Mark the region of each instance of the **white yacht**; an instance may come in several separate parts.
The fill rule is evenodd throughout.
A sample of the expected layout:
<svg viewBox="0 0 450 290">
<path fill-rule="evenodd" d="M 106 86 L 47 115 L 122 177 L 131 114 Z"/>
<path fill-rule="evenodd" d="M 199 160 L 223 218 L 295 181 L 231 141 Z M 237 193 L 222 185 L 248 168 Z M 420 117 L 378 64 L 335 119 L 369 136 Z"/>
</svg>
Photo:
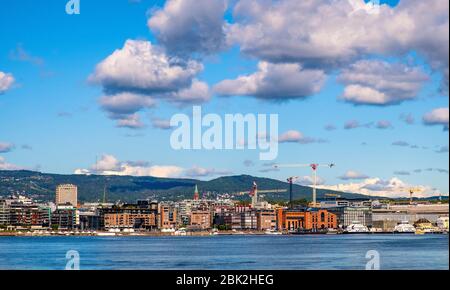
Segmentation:
<svg viewBox="0 0 450 290">
<path fill-rule="evenodd" d="M 344 232 L 345 233 L 368 233 L 370 232 L 369 229 L 358 221 L 354 221 L 348 226 L 347 226 Z"/>
<path fill-rule="evenodd" d="M 416 231 L 415 227 L 412 225 L 407 221 L 403 221 L 396 226 L 395 225 L 394 232 L 397 233 L 415 233 Z"/>
</svg>

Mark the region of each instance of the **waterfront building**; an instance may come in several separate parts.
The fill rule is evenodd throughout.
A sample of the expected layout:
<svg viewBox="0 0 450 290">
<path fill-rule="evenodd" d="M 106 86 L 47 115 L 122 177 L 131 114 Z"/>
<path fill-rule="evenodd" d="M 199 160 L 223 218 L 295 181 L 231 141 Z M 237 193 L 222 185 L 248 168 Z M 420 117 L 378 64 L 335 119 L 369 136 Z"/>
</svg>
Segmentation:
<svg viewBox="0 0 450 290">
<path fill-rule="evenodd" d="M 275 210 L 261 210 L 257 211 L 257 230 L 259 231 L 274 230 L 276 229 L 276 217 Z"/>
<path fill-rule="evenodd" d="M 367 207 L 357 206 L 359 207 L 351 206 L 341 206 L 337 207 L 331 207 L 326 209 L 336 215 L 337 221 L 338 226 L 345 228 L 346 227 L 356 222 L 357 222 L 367 227 L 371 227 L 373 223 L 372 220 L 372 207 Z"/>
<path fill-rule="evenodd" d="M 314 208 L 308 209 L 286 209 L 280 208 L 276 210 L 277 214 L 277 229 L 280 231 L 315 231 L 328 229 L 332 228 L 333 229 L 337 228 L 337 219 L 336 215 L 332 213 L 325 209 Z"/>
<path fill-rule="evenodd" d="M 216 208 L 214 223 L 215 225 L 224 227 L 228 229 L 237 230 L 257 230 L 257 217 L 256 210 L 250 207 L 244 206 L 237 206 L 235 207 L 224 207 Z"/>
<path fill-rule="evenodd" d="M 158 225 L 157 221 L 158 211 L 158 203 L 156 202 L 145 200 L 138 200 L 136 204 L 130 204 L 116 205 L 112 207 L 100 209 L 101 213 L 101 219 L 103 219 L 103 225 L 99 225 L 107 229 L 117 228 L 118 229 L 127 229 L 129 228 L 151 230 L 156 229 Z M 85 217 L 85 219 L 89 219 L 89 217 Z"/>
<path fill-rule="evenodd" d="M 40 227 L 44 224 L 44 220 L 48 221 L 49 217 L 47 211 L 43 211 L 38 205 L 31 203 L 23 203 L 19 200 L 15 200 L 10 204 L 9 217 L 9 224 L 17 228 L 33 228 Z"/>
<path fill-rule="evenodd" d="M 194 226 L 198 227 L 202 229 L 207 229 L 211 228 L 212 224 L 212 215 L 210 211 L 208 210 L 195 210 L 191 212 L 190 221 L 190 226 Z"/>
<path fill-rule="evenodd" d="M 276 228 L 276 217 L 275 210 L 265 209 L 255 209 L 251 207 L 241 206 L 237 206 L 235 207 L 224 207 L 216 208 L 214 219 L 214 224 L 228 229 L 237 230 L 257 230 L 259 231 L 272 230 Z"/>
<path fill-rule="evenodd" d="M 202 207 L 201 205 L 203 201 L 192 199 L 188 200 L 184 200 L 176 204 L 176 205 L 178 212 L 178 222 L 183 225 L 188 225 L 190 224 L 191 212 L 198 209 Z"/>
<path fill-rule="evenodd" d="M 373 203 L 370 199 L 362 198 L 351 199 L 339 198 L 328 198 L 320 201 L 320 207 L 323 208 L 345 207 L 371 207 L 372 203 Z"/>
<path fill-rule="evenodd" d="M 95 231 L 100 230 L 102 225 L 101 218 L 98 212 L 96 211 L 80 211 L 79 216 L 80 223 L 79 226 L 80 230 L 84 231 L 88 230 Z"/>
<path fill-rule="evenodd" d="M 373 209 L 373 214 L 372 218 L 374 227 L 383 229 L 385 231 L 392 231 L 396 225 L 404 221 L 406 221 L 412 224 L 421 219 L 426 219 L 435 225 L 440 217 L 449 217 L 449 204 L 416 204 L 414 205 L 389 205 L 385 208 L 379 209 Z"/>
<path fill-rule="evenodd" d="M 175 206 L 170 204 L 164 204 L 160 203 L 158 212 L 159 218 L 159 223 L 158 225 L 160 229 L 175 229 L 177 226 L 177 210 Z"/>
<path fill-rule="evenodd" d="M 73 207 L 77 207 L 77 195 L 78 193 L 77 186 L 72 184 L 62 184 L 57 186 L 56 191 L 56 195 L 55 202 L 57 205 L 70 203 Z"/>
<path fill-rule="evenodd" d="M 0 199 L 0 226 L 6 226 L 10 224 L 10 200 L 4 199 Z"/>
<path fill-rule="evenodd" d="M 51 215 L 51 225 L 50 223 L 51 228 L 55 229 L 56 230 L 71 230 L 77 227 L 78 222 L 77 221 L 77 212 L 76 208 L 71 205 L 61 205 L 56 208 L 56 209 Z"/>
</svg>

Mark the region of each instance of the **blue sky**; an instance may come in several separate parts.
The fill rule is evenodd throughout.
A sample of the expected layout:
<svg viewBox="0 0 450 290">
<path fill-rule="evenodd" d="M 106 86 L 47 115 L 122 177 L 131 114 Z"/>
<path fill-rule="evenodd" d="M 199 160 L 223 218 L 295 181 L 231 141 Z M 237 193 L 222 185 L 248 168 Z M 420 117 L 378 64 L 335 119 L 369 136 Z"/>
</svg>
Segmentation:
<svg viewBox="0 0 450 290">
<path fill-rule="evenodd" d="M 157 118 L 166 120 L 178 112 L 191 113 L 193 104 L 177 106 L 161 97 L 156 107 L 138 111 L 144 128 L 120 128 L 100 103 L 98 99 L 106 94 L 107 85 L 103 81 L 93 82 L 87 79 L 96 72 L 96 66 L 118 49 L 122 49 L 127 40 L 147 41 L 168 51 L 177 51 L 179 47 L 168 41 L 164 42 L 162 36 L 172 37 L 171 30 L 161 26 L 148 28 L 147 21 L 158 12 L 164 12 L 165 0 L 130 1 L 126 0 L 106 1 L 81 0 L 81 15 L 69 15 L 65 13 L 65 0 L 52 1 L 8 0 L 0 3 L 0 72 L 11 74 L 15 81 L 0 96 L 0 144 L 10 144 L 9 149 L 0 150 L 0 168 L 24 168 L 56 173 L 72 173 L 78 169 L 93 170 L 96 158 L 106 162 L 103 155 L 113 156 L 114 167 L 104 171 L 123 173 L 122 166 L 134 167 L 133 162 L 141 161 L 139 166 L 145 168 L 170 166 L 180 168 L 191 176 L 208 180 L 222 174 L 248 174 L 283 179 L 292 175 L 304 176 L 305 183 L 310 172 L 307 168 L 265 172 L 268 167 L 258 160 L 258 152 L 253 150 L 237 151 L 174 151 L 168 143 L 172 131 L 152 127 L 152 119 Z M 295 60 L 289 58 L 289 63 L 301 66 L 303 70 L 320 70 L 327 76 L 319 91 L 306 95 L 292 95 L 289 101 L 280 101 L 281 96 L 258 97 L 258 92 L 249 92 L 240 96 L 214 91 L 215 85 L 227 79 L 232 81 L 240 76 L 256 74 L 259 62 L 269 62 L 281 67 L 286 61 L 277 61 L 286 54 L 275 56 L 255 41 L 244 37 L 242 27 L 260 21 L 259 16 L 244 10 L 246 0 L 229 2 L 223 18 L 213 20 L 232 25 L 242 25 L 235 30 L 238 40 L 228 45 L 205 52 L 205 45 L 193 56 L 188 56 L 205 67 L 194 78 L 207 84 L 211 90 L 210 100 L 201 104 L 204 111 L 222 115 L 226 113 L 279 113 L 280 133 L 295 130 L 309 137 L 327 141 L 308 144 L 293 142 L 280 144 L 277 163 L 337 163 L 335 169 L 324 169 L 319 172 L 323 185 L 335 189 L 339 183 L 341 189 L 354 190 L 380 187 L 376 191 L 388 194 L 401 191 L 395 181 L 397 177 L 405 186 L 421 186 L 429 192 L 448 193 L 448 128 L 448 88 L 442 89 L 443 70 L 448 69 L 448 60 L 417 40 L 407 40 L 404 48 L 393 41 L 380 48 L 369 40 L 354 51 L 367 51 L 357 56 L 351 53 L 351 59 L 340 55 L 332 60 L 332 64 L 325 66 L 319 62 L 329 54 L 317 56 L 301 55 L 302 44 L 293 53 Z M 420 86 L 408 91 L 407 99 L 375 105 L 341 99 L 347 87 L 355 84 L 349 78 L 342 80 L 345 70 L 355 74 L 355 63 L 366 60 L 373 64 L 378 61 L 387 64 L 401 64 L 403 68 L 420 69 L 421 74 L 412 74 L 406 84 L 413 86 L 420 81 Z M 447 108 L 447 121 L 424 123 L 423 117 L 439 108 Z M 442 27 L 442 22 L 448 26 L 448 13 L 432 16 L 437 9 L 430 9 L 430 23 Z M 397 1 L 387 1 L 392 11 L 412 9 L 408 7 L 397 8 Z M 344 124 L 357 120 L 361 127 L 353 129 L 344 129 Z M 378 121 L 390 121 L 387 129 L 377 128 Z M 401 118 L 409 114 L 415 121 L 410 125 Z M 321 27 L 305 25 L 305 29 L 318 29 L 316 34 L 323 31 Z M 192 13 L 200 17 L 206 16 L 192 6 Z M 390 88 L 383 91 L 397 97 L 398 92 Z M 275 5 L 270 1 L 261 1 L 260 5 Z M 335 130 L 325 130 L 326 125 L 333 125 Z M 393 146 L 399 141 L 410 146 Z M 264 37 L 273 35 L 268 27 Z M 254 163 L 250 166 L 244 164 L 247 159 Z M 341 47 L 330 45 L 330 51 Z M 210 37 L 212 32 L 201 31 Z M 243 22 L 242 17 L 251 19 Z M 448 35 L 446 49 L 448 55 Z M 421 76 L 427 76 L 426 82 Z"/>
</svg>

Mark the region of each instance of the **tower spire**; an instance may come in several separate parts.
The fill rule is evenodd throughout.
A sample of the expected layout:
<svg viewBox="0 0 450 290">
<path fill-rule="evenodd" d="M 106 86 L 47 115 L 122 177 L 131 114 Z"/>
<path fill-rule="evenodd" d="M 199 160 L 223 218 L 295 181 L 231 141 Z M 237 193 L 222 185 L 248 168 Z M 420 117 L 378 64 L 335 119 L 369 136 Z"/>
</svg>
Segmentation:
<svg viewBox="0 0 450 290">
<path fill-rule="evenodd" d="M 199 193 L 197 184 L 195 185 L 194 194 L 194 200 L 199 200 Z"/>
</svg>

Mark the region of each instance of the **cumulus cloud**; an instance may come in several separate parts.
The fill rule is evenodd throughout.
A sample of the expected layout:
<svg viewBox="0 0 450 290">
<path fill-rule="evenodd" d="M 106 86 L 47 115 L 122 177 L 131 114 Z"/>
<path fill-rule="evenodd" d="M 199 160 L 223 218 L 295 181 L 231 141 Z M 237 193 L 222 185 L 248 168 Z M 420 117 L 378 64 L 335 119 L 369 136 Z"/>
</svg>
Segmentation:
<svg viewBox="0 0 450 290">
<path fill-rule="evenodd" d="M 114 95 L 103 96 L 99 99 L 99 103 L 104 110 L 110 113 L 117 115 L 126 115 L 133 114 L 139 111 L 144 108 L 150 108 L 155 106 L 156 104 L 155 100 L 144 95 L 137 94 L 125 92 Z"/>
<path fill-rule="evenodd" d="M 191 167 L 193 168 L 185 169 L 183 172 L 183 176 L 193 178 L 199 178 L 204 177 L 222 175 L 220 176 L 232 174 L 231 173 L 230 171 L 221 170 L 217 170 L 213 168 L 204 168 L 196 166 Z"/>
<path fill-rule="evenodd" d="M 6 153 L 12 151 L 15 147 L 15 145 L 11 143 L 4 142 L 0 142 L 0 153 Z"/>
<path fill-rule="evenodd" d="M 5 159 L 4 157 L 0 156 L 0 170 L 18 170 L 22 169 L 22 168 L 13 164 L 8 163 Z"/>
<path fill-rule="evenodd" d="M 393 128 L 392 123 L 389 121 L 385 120 L 381 120 L 377 122 L 376 127 L 376 128 L 381 129 L 388 129 Z"/>
<path fill-rule="evenodd" d="M 306 186 L 310 186 L 314 185 L 314 181 L 313 177 L 309 176 L 302 176 L 298 178 L 295 183 L 301 185 Z M 316 185 L 323 185 L 327 182 L 324 179 L 319 176 L 317 176 Z"/>
<path fill-rule="evenodd" d="M 359 172 L 351 170 L 350 170 L 346 172 L 346 173 L 339 177 L 339 179 L 344 180 L 360 180 L 369 178 L 368 176 Z"/>
<path fill-rule="evenodd" d="M 371 55 L 395 56 L 404 55 L 411 51 L 415 51 L 424 56 L 434 69 L 442 71 L 447 76 L 446 81 L 448 85 L 449 23 L 449 1 L 435 0 L 424 1 L 418 0 L 401 1 L 396 7 L 381 5 L 378 13 L 367 13 L 367 9 L 355 9 L 355 3 L 359 2 L 358 8 L 367 6 L 363 0 L 347 1 L 320 0 L 314 1 L 283 0 L 279 1 L 240 0 L 236 5 L 233 12 L 235 23 L 229 26 L 227 33 L 229 42 L 239 44 L 243 53 L 271 62 L 298 62 L 310 67 L 323 67 L 332 68 L 358 60 Z"/>
<path fill-rule="evenodd" d="M 163 97 L 165 97 L 171 102 L 175 104 L 181 105 L 198 104 L 205 103 L 211 99 L 211 93 L 208 84 L 207 84 L 196 79 L 194 79 L 191 86 L 187 88 L 182 89 L 178 91 Z"/>
<path fill-rule="evenodd" d="M 168 56 L 160 47 L 152 45 L 149 41 L 133 40 L 127 40 L 122 48 L 117 50 L 97 65 L 95 71 L 89 78 L 91 82 L 102 85 L 105 95 L 99 99 L 99 104 L 112 120 L 118 120 L 118 127 L 141 128 L 145 125 L 140 120 L 139 111 L 155 107 L 160 99 L 178 105 L 199 104 L 210 100 L 211 94 L 207 84 L 196 79 L 196 75 L 203 70 L 203 65 L 193 60 L 183 60 L 179 58 Z"/>
<path fill-rule="evenodd" d="M 260 62 L 258 66 L 258 71 L 253 74 L 241 76 L 233 80 L 225 80 L 215 85 L 214 90 L 217 94 L 224 96 L 252 96 L 259 99 L 277 101 L 296 99 L 303 99 L 314 94 L 319 92 L 325 81 L 326 77 L 324 72 L 320 70 L 310 69 L 304 69 L 301 65 L 292 63 L 274 64 L 267 62 Z"/>
<path fill-rule="evenodd" d="M 417 95 L 424 83 L 429 78 L 417 67 L 409 67 L 403 64 L 397 63 L 391 63 L 375 60 L 363 60 L 355 63 L 343 70 L 338 78 L 338 80 L 346 85 L 342 98 L 344 101 L 358 105 L 376 105 L 381 106 L 397 104 L 407 100 L 415 99 Z"/>
<path fill-rule="evenodd" d="M 108 175 L 129 176 L 149 176 L 165 178 L 198 178 L 224 174 L 227 172 L 214 169 L 210 169 L 194 166 L 190 168 L 186 168 L 170 165 L 151 165 L 147 162 L 119 161 L 114 155 L 104 154 L 97 162 L 88 169 L 77 169 L 73 172 L 76 174 L 81 174 L 85 175 L 90 174 Z"/>
<path fill-rule="evenodd" d="M 449 127 L 449 108 L 443 108 L 438 108 L 428 113 L 423 116 L 423 121 L 425 125 L 431 126 L 438 125 L 442 125 L 445 131 L 448 131 Z"/>
<path fill-rule="evenodd" d="M 425 197 L 434 196 L 435 192 L 433 188 L 429 186 L 423 185 L 412 185 L 405 182 L 396 177 L 387 180 L 379 178 L 368 178 L 363 180 L 359 182 L 345 183 L 334 185 L 330 185 L 318 186 L 323 189 L 357 193 L 373 196 L 377 196 L 394 198 L 403 197 L 409 197 L 408 188 L 414 187 L 415 188 L 419 188 L 423 191 L 414 195 L 417 197 Z"/>
<path fill-rule="evenodd" d="M 162 49 L 153 45 L 149 41 L 135 40 L 127 40 L 123 48 L 117 50 L 97 65 L 95 71 L 90 77 L 91 81 L 102 85 L 105 91 L 110 92 L 125 91 L 149 94 L 171 92 L 190 86 L 195 75 L 199 73 L 203 68 L 201 64 L 193 60 L 185 62 L 177 58 L 172 58 L 166 55 Z"/>
<path fill-rule="evenodd" d="M 278 142 L 281 143 L 296 143 L 303 144 L 318 143 L 322 143 L 326 142 L 325 140 L 308 137 L 307 137 L 302 133 L 293 129 L 282 134 L 278 137 Z"/>
<path fill-rule="evenodd" d="M 162 9 L 155 10 L 148 21 L 148 26 L 156 36 L 159 42 L 172 54 L 185 56 L 195 53 L 204 53 L 208 54 L 220 51 L 225 47 L 224 14 L 227 8 L 227 0 L 168 0 Z"/>
<path fill-rule="evenodd" d="M 139 129 L 144 128 L 145 124 L 142 122 L 139 114 L 130 114 L 132 115 L 118 116 L 116 126 L 120 128 Z"/>
<path fill-rule="evenodd" d="M 164 130 L 168 130 L 172 128 L 170 124 L 170 120 L 158 118 L 153 118 L 152 121 L 152 126 L 155 128 Z"/>
<path fill-rule="evenodd" d="M 0 71 L 0 94 L 2 94 L 4 93 L 11 88 L 15 80 L 12 74 Z"/>
</svg>

